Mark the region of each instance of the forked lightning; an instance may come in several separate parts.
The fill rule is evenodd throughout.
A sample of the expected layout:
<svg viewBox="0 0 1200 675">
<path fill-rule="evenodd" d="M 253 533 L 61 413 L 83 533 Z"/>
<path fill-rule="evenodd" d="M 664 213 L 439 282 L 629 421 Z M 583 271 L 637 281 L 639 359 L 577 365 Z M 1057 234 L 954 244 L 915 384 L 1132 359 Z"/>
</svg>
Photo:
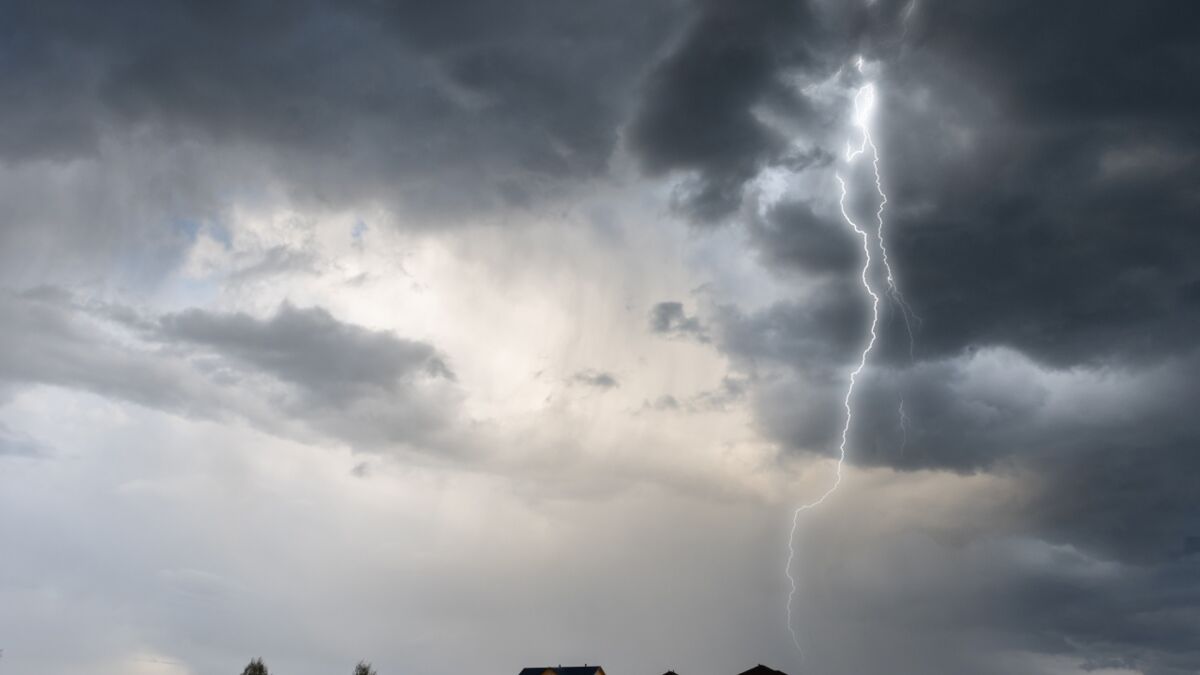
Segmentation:
<svg viewBox="0 0 1200 675">
<path fill-rule="evenodd" d="M 840 190 L 839 205 L 841 216 L 862 242 L 863 262 L 860 276 L 863 289 L 870 301 L 871 317 L 867 338 L 856 366 L 851 372 L 843 400 L 845 418 L 841 432 L 834 479 L 831 485 L 813 501 L 803 504 L 795 509 L 788 541 L 788 554 L 785 572 L 790 585 L 787 607 L 788 628 L 797 649 L 803 651 L 793 620 L 792 611 L 798 588 L 792 569 L 795 557 L 795 536 L 801 514 L 820 505 L 836 491 L 841 484 L 847 451 L 848 437 L 853 421 L 853 399 L 856 385 L 877 342 L 881 293 L 872 282 L 871 273 L 873 258 L 871 253 L 872 245 L 879 246 L 879 259 L 887 286 L 888 297 L 896 303 L 903 318 L 909 341 L 910 360 L 913 355 L 913 321 L 920 321 L 904 301 L 891 266 L 885 241 L 885 210 L 888 200 L 883 188 L 878 149 L 871 135 L 870 118 L 875 106 L 875 84 L 868 82 L 858 89 L 853 99 L 853 125 L 861 136 L 857 147 L 848 142 L 844 160 L 851 165 L 869 151 L 871 158 L 875 188 L 880 200 L 875 214 L 876 226 L 873 236 L 860 226 L 848 212 L 846 203 L 848 192 L 846 180 L 838 173 L 835 178 Z M 898 413 L 906 442 L 908 419 L 901 401 Z M 855 63 L 859 73 L 863 72 L 864 63 L 861 57 Z"/>
</svg>

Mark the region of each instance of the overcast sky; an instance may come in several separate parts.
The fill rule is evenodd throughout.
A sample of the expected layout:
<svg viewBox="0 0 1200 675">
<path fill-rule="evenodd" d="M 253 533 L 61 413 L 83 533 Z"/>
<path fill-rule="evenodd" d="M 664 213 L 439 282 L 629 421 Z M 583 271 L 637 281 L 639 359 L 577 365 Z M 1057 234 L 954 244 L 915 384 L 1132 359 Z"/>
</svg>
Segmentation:
<svg viewBox="0 0 1200 675">
<path fill-rule="evenodd" d="M 13 0 L 0 13 L 0 675 L 230 675 L 258 655 L 279 675 L 346 673 L 366 658 L 384 675 L 514 674 L 525 665 L 601 663 L 611 675 L 732 675 L 760 662 L 796 675 L 1180 675 L 1200 670 L 1200 4 L 1167 0 L 787 0 L 67 2 Z M 788 630 L 785 561 L 793 509 L 823 494 L 834 480 L 846 389 L 872 326 L 863 244 L 842 215 L 840 178 L 848 217 L 866 226 L 870 285 L 881 292 L 876 342 L 856 383 L 842 483 L 819 508 L 803 512 L 795 533 L 793 639 Z M 878 240 L 871 156 L 846 157 L 862 139 L 854 94 L 873 85 L 874 105 L 858 116 L 877 144 L 886 229 Z M 887 290 L 881 243 L 911 314 Z"/>
</svg>

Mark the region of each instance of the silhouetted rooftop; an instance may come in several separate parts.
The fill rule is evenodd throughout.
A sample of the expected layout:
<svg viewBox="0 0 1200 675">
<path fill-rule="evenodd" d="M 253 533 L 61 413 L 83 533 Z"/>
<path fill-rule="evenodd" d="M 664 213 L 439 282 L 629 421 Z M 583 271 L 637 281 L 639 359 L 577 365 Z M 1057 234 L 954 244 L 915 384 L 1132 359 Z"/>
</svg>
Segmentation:
<svg viewBox="0 0 1200 675">
<path fill-rule="evenodd" d="M 786 675 L 786 673 L 765 666 L 761 664 L 759 664 L 754 667 L 738 675 Z"/>
<path fill-rule="evenodd" d="M 551 671 L 557 675 L 605 675 L 602 667 L 595 665 L 586 665 L 582 666 L 562 666 L 528 667 L 521 670 L 519 675 L 541 675 L 547 671 Z"/>
</svg>

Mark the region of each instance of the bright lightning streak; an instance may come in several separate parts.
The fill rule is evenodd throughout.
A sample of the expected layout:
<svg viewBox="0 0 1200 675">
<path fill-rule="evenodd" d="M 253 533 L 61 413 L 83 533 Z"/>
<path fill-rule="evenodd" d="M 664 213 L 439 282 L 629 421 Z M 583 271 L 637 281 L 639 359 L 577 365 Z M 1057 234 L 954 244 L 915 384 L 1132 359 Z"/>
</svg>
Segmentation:
<svg viewBox="0 0 1200 675">
<path fill-rule="evenodd" d="M 854 99 L 854 124 L 860 131 L 862 140 L 858 148 L 847 147 L 846 161 L 851 162 L 869 149 L 875 186 L 879 201 L 876 213 L 876 238 L 881 254 L 881 260 L 887 282 L 889 296 L 898 308 L 907 334 L 910 362 L 915 361 L 915 349 L 914 322 L 920 325 L 921 319 L 908 305 L 899 289 L 890 261 L 886 242 L 884 213 L 889 200 L 883 188 L 882 175 L 880 169 L 880 154 L 871 134 L 868 117 L 875 103 L 874 85 L 869 82 L 857 92 Z M 904 453 L 907 443 L 909 419 L 904 409 L 904 402 L 902 397 L 898 407 L 898 416 L 902 437 L 900 452 Z M 858 70 L 862 73 L 863 63 L 861 56 L 856 63 Z M 914 0 L 905 15 L 906 19 L 916 5 Z M 865 109 L 861 100 L 865 96 L 867 100 Z"/>
<path fill-rule="evenodd" d="M 854 98 L 854 125 L 861 133 L 861 142 L 857 148 L 847 145 L 846 162 L 852 162 L 869 150 L 871 158 L 875 187 L 880 200 L 875 214 L 876 224 L 876 238 L 881 254 L 881 260 L 888 287 L 889 296 L 899 308 L 906 330 L 908 338 L 910 360 L 912 360 L 915 341 L 912 322 L 920 323 L 920 317 L 913 312 L 904 299 L 900 291 L 892 268 L 886 243 L 884 213 L 889 200 L 884 190 L 880 165 L 880 154 L 872 136 L 869 124 L 869 117 L 875 105 L 875 91 L 873 83 L 868 83 L 859 89 Z M 861 56 L 856 64 L 861 73 L 863 67 Z"/>
<path fill-rule="evenodd" d="M 874 238 L 850 216 L 846 208 L 847 184 L 840 174 L 834 174 L 840 189 L 839 206 L 843 219 L 861 240 L 864 256 L 860 277 L 863 288 L 871 303 L 871 319 L 867 341 L 863 348 L 857 365 L 851 373 L 843 401 L 845 418 L 840 438 L 834 481 L 818 498 L 795 509 L 788 543 L 788 555 L 785 571 L 790 587 L 787 605 L 788 627 L 797 650 L 803 651 L 793 622 L 792 609 L 798 589 L 792 570 L 795 557 L 795 537 L 801 513 L 819 506 L 837 490 L 842 480 L 843 468 L 847 454 L 848 436 L 853 420 L 853 397 L 856 384 L 876 344 L 881 294 L 872 283 L 870 274 L 872 263 L 871 247 L 873 239 L 880 251 L 880 259 L 887 285 L 888 296 L 900 308 L 909 340 L 909 355 L 913 357 L 914 341 L 913 320 L 920 321 L 904 301 L 891 266 L 885 241 L 885 224 L 884 213 L 889 200 L 883 188 L 879 151 L 872 137 L 869 122 L 875 103 L 875 86 L 869 82 L 857 90 L 853 100 L 853 126 L 860 132 L 861 140 L 857 148 L 848 144 L 845 156 L 846 163 L 852 163 L 865 153 L 870 152 L 875 188 L 880 200 L 875 215 L 876 224 Z M 898 410 L 906 443 L 908 419 L 902 401 Z M 863 71 L 864 63 L 861 57 L 854 63 L 859 72 Z"/>
<path fill-rule="evenodd" d="M 795 535 L 801 513 L 819 506 L 836 491 L 842 481 L 842 471 L 847 452 L 848 436 L 853 417 L 852 399 L 857 379 L 864 369 L 876 342 L 880 296 L 871 283 L 869 274 L 871 265 L 870 236 L 848 214 L 845 203 L 847 195 L 846 183 L 840 175 L 834 175 L 840 187 L 840 210 L 846 222 L 862 240 L 864 262 L 861 273 L 861 280 L 865 291 L 871 299 L 872 316 L 867 343 L 862 350 L 858 364 L 851 373 L 843 402 L 846 415 L 842 430 L 834 482 L 815 500 L 795 508 L 788 544 L 789 553 L 785 570 L 791 588 L 787 605 L 788 627 L 797 650 L 802 650 L 792 617 L 792 607 L 797 590 L 796 581 L 791 571 L 795 555 Z"/>
</svg>

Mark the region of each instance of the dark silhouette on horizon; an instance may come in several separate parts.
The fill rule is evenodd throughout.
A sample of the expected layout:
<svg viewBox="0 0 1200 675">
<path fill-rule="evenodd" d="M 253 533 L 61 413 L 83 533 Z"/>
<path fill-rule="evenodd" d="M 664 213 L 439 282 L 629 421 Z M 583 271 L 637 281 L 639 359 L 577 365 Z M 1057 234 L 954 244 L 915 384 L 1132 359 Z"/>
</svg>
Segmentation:
<svg viewBox="0 0 1200 675">
<path fill-rule="evenodd" d="M 565 667 L 560 665 L 552 667 L 548 666 L 542 667 L 529 667 L 523 668 L 518 675 L 607 675 L 602 667 L 597 665 L 585 665 L 581 666 L 569 666 Z"/>
<path fill-rule="evenodd" d="M 761 664 L 757 664 L 756 666 L 739 674 L 740 675 L 788 675 L 781 671 L 770 668 Z"/>
<path fill-rule="evenodd" d="M 518 675 L 607 675 L 602 666 L 586 664 L 582 666 L 559 666 L 528 667 L 521 669 Z M 262 658 L 253 658 L 243 670 L 241 675 L 270 675 L 269 671 Z M 754 667 L 737 675 L 788 675 L 785 673 L 759 664 Z M 362 660 L 355 667 L 352 675 L 378 675 L 369 662 Z M 669 670 L 662 675 L 679 675 L 673 670 Z"/>
<path fill-rule="evenodd" d="M 251 660 L 242 672 L 242 675 L 270 675 L 269 671 L 266 666 L 262 658 L 256 658 Z M 354 668 L 353 675 L 378 675 L 369 662 L 362 660 Z"/>
<path fill-rule="evenodd" d="M 251 660 L 242 672 L 242 675 L 269 675 L 269 672 L 261 658 L 256 658 Z"/>
<path fill-rule="evenodd" d="M 517 675 L 607 675 L 601 666 L 584 664 L 584 666 L 563 666 L 525 667 Z M 762 664 L 757 664 L 756 666 L 737 675 L 788 675 L 782 671 L 770 668 Z M 669 670 L 662 675 L 680 675 L 673 670 Z"/>
</svg>

